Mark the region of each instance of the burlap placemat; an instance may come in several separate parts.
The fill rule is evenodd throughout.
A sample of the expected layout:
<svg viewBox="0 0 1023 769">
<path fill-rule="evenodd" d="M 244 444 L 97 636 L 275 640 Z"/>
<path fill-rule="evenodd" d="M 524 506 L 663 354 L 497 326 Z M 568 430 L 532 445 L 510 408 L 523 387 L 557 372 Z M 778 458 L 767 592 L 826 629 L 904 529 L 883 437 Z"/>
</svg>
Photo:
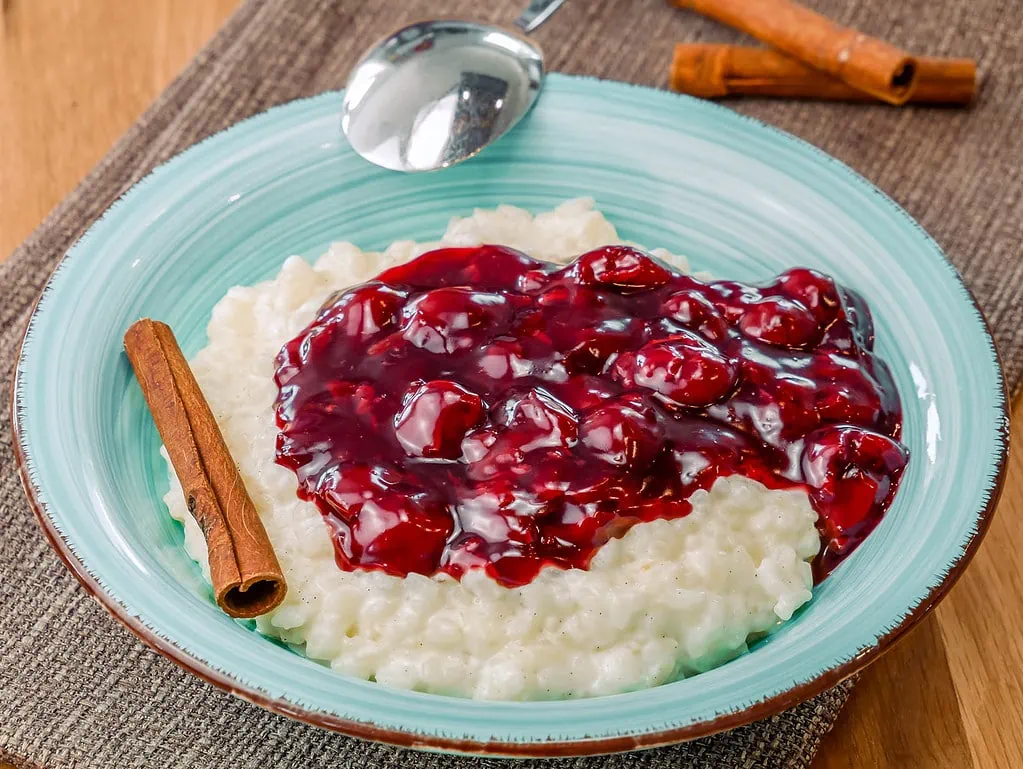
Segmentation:
<svg viewBox="0 0 1023 769">
<path fill-rule="evenodd" d="M 358 742 L 270 714 L 197 681 L 137 642 L 87 597 L 51 552 L 34 523 L 15 472 L 10 425 L 3 420 L 0 439 L 0 756 L 20 766 L 129 768 L 146 767 L 355 767 L 418 769 L 498 766 L 496 762 L 426 755 Z M 811 4 L 837 19 L 924 53 L 975 56 L 988 78 L 976 107 L 969 111 L 775 102 L 732 103 L 738 109 L 782 126 L 843 159 L 895 197 L 935 236 L 962 272 L 988 315 L 1013 385 L 1023 367 L 1023 263 L 1018 254 L 1023 242 L 1021 92 L 1023 81 L 1023 0 L 857 0 L 818 0 Z M 9 414 L 10 380 L 21 330 L 50 270 L 81 233 L 129 186 L 158 163 L 199 140 L 271 105 L 341 86 L 354 59 L 369 42 L 404 21 L 432 16 L 472 17 L 508 23 L 524 0 L 387 0 L 250 0 L 83 182 L 0 269 L 0 414 Z M 663 86 L 673 43 L 684 40 L 739 41 L 738 34 L 657 0 L 571 0 L 537 35 L 553 69 Z M 848 683 L 775 718 L 687 745 L 625 756 L 544 763 L 548 768 L 613 769 L 620 767 L 806 767 L 848 696 Z"/>
</svg>

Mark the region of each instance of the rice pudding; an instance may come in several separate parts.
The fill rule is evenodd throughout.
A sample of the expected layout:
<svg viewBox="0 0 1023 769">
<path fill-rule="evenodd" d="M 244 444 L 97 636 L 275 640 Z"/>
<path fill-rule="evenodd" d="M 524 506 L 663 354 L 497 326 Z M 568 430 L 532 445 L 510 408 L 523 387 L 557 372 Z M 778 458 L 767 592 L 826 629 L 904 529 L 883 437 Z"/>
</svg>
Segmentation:
<svg viewBox="0 0 1023 769">
<path fill-rule="evenodd" d="M 343 672 L 393 686 L 485 699 L 529 699 L 600 695 L 647 687 L 704 670 L 744 652 L 749 639 L 770 631 L 810 598 L 814 569 L 821 575 L 868 534 L 890 500 L 906 457 L 897 441 L 900 418 L 897 396 L 883 364 L 872 356 L 869 314 L 860 299 L 811 271 L 791 271 L 765 289 L 693 280 L 683 259 L 659 250 L 657 262 L 630 248 L 602 248 L 621 241 L 590 201 L 573 201 L 538 217 L 508 206 L 453 221 L 439 244 L 396 243 L 383 253 L 365 253 L 348 244 L 336 245 L 313 265 L 292 256 L 274 281 L 232 290 L 214 309 L 207 346 L 191 361 L 284 569 L 290 590 L 282 606 L 257 620 L 258 627 Z M 185 527 L 188 552 L 202 564 L 205 545 L 173 478 L 167 504 Z M 555 266 L 593 250 L 562 271 Z M 472 249 L 485 242 L 508 248 Z"/>
</svg>

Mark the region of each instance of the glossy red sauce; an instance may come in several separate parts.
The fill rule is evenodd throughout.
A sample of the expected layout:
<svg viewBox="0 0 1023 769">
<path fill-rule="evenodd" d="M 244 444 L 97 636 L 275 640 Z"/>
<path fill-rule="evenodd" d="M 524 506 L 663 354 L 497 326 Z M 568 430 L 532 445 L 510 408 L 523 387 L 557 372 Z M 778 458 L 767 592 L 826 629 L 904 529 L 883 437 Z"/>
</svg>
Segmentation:
<svg viewBox="0 0 1023 769">
<path fill-rule="evenodd" d="M 908 454 L 899 441 L 902 408 L 887 366 L 874 354 L 871 316 L 861 297 L 811 269 L 794 269 L 757 288 L 730 281 L 703 282 L 677 273 L 638 250 L 612 245 L 583 255 L 562 269 L 499 246 L 437 250 L 329 299 L 311 326 L 284 347 L 277 360 L 277 461 L 297 473 L 300 497 L 316 501 L 332 531 L 339 567 L 382 570 L 394 575 L 448 573 L 456 577 L 476 567 L 508 587 L 530 582 L 543 566 L 586 568 L 597 548 L 638 521 L 684 516 L 690 511 L 689 496 L 721 476 L 740 473 L 773 488 L 806 488 L 818 513 L 823 548 L 814 569 L 819 579 L 851 552 L 878 523 L 892 499 Z"/>
</svg>

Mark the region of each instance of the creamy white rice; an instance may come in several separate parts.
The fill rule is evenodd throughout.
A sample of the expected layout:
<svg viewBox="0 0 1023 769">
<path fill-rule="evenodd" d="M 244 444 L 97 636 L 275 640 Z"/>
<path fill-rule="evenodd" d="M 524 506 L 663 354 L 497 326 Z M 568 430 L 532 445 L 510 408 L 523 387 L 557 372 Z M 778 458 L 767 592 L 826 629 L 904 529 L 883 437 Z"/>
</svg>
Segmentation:
<svg viewBox="0 0 1023 769">
<path fill-rule="evenodd" d="M 288 259 L 275 279 L 250 287 L 233 287 L 215 307 L 208 328 L 209 343 L 191 363 L 208 398 L 283 567 L 290 591 L 282 605 L 256 621 L 259 631 L 303 648 L 306 654 L 344 673 L 398 687 L 484 699 L 535 699 L 601 695 L 648 687 L 705 670 L 744 652 L 748 639 L 770 631 L 812 597 L 810 560 L 819 548 L 816 517 L 804 492 L 771 490 L 740 476 L 719 479 L 710 492 L 695 493 L 692 514 L 684 519 L 643 523 L 599 549 L 588 570 L 544 569 L 534 581 L 515 590 L 502 587 L 480 572 L 469 573 L 459 582 L 445 575 L 396 577 L 373 571 L 346 572 L 337 567 L 329 532 L 315 504 L 298 499 L 296 475 L 274 463 L 275 440 L 273 359 L 283 344 L 306 327 L 331 291 L 362 282 L 439 244 L 398 242 L 382 253 L 363 252 L 348 243 L 334 244 L 313 266 L 297 256 Z M 509 205 L 452 220 L 440 243 L 450 245 L 505 244 L 547 260 L 562 262 L 595 247 L 620 241 L 613 226 L 586 200 L 575 200 L 535 217 Z M 188 511 L 173 472 L 166 500 L 172 516 L 185 524 L 185 548 L 209 576 L 203 536 Z M 662 251 L 653 252 L 686 271 L 685 260 Z"/>
</svg>

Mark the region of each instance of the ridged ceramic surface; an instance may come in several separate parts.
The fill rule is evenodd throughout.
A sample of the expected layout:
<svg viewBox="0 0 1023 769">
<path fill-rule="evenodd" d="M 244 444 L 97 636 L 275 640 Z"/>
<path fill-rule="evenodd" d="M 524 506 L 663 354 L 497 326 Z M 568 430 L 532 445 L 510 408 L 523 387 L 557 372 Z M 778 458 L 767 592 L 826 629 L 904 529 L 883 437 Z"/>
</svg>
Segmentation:
<svg viewBox="0 0 1023 769">
<path fill-rule="evenodd" d="M 535 110 L 507 137 L 465 165 L 427 175 L 397 175 L 366 164 L 347 147 L 339 133 L 340 93 L 331 93 L 278 108 L 236 126 L 179 156 L 135 187 L 72 249 L 47 288 L 31 324 L 15 380 L 20 445 L 41 516 L 113 608 L 146 636 L 229 688 L 310 718 L 364 723 L 436 747 L 453 747 L 448 740 L 513 743 L 574 742 L 569 752 L 587 752 L 604 737 L 656 742 L 656 732 L 689 736 L 762 715 L 838 679 L 913 612 L 931 601 L 982 525 L 1004 458 L 1006 422 L 1003 382 L 989 334 L 970 296 L 934 242 L 893 202 L 843 165 L 805 143 L 714 105 L 649 89 L 553 75 Z M 442 233 L 450 216 L 505 202 L 540 211 L 576 196 L 593 196 L 623 237 L 688 255 L 695 267 L 728 278 L 757 281 L 796 264 L 816 267 L 865 294 L 874 310 L 880 355 L 890 363 L 905 407 L 904 438 L 913 455 L 894 504 L 878 530 L 814 592 L 813 601 L 787 626 L 741 658 L 697 677 L 644 691 L 587 700 L 533 703 L 475 702 L 398 690 L 340 675 L 268 640 L 218 611 L 161 500 L 167 484 L 157 435 L 120 344 L 124 329 L 142 315 L 165 320 L 175 329 L 188 356 L 203 346 L 211 308 L 229 287 L 271 277 L 290 253 L 315 258 L 337 239 L 375 250 L 397 239 L 431 239 Z"/>
</svg>

